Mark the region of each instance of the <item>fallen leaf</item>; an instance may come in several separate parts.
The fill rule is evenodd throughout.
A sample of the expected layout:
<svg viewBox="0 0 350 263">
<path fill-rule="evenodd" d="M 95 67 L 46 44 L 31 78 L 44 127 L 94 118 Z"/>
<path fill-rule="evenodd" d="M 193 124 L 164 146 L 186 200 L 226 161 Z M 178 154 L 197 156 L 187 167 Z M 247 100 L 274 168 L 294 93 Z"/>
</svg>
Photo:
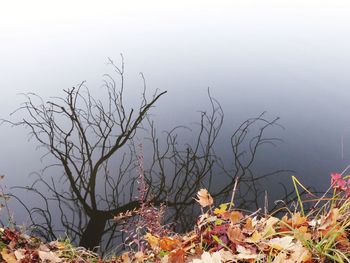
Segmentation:
<svg viewBox="0 0 350 263">
<path fill-rule="evenodd" d="M 137 251 L 139 252 L 136 252 L 134 256 L 135 260 L 134 261 L 135 263 L 139 263 L 144 262 L 145 256 L 143 252 L 141 251 Z"/>
<path fill-rule="evenodd" d="M 261 234 L 259 232 L 255 231 L 256 232 L 253 232 L 252 236 L 248 238 L 245 239 L 245 242 L 251 243 L 255 243 L 259 242 L 262 238 Z"/>
<path fill-rule="evenodd" d="M 51 263 L 55 263 L 60 262 L 63 260 L 60 258 L 54 253 L 50 251 L 49 252 L 45 251 L 38 251 L 39 258 L 44 262 L 48 262 L 47 261 Z"/>
<path fill-rule="evenodd" d="M 292 227 L 297 227 L 307 224 L 308 219 L 306 218 L 308 217 L 302 216 L 301 216 L 300 212 L 296 212 L 298 213 L 293 214 L 291 221 L 292 223 Z"/>
<path fill-rule="evenodd" d="M 147 240 L 152 249 L 154 250 L 159 248 L 159 237 L 154 236 L 150 233 L 146 233 L 145 237 Z"/>
<path fill-rule="evenodd" d="M 236 250 L 237 248 L 238 255 L 236 255 L 237 258 L 241 260 L 252 260 L 257 258 L 258 256 L 257 254 L 246 248 L 240 245 L 237 245 Z"/>
<path fill-rule="evenodd" d="M 122 262 L 125 263 L 130 263 L 131 261 L 129 254 L 129 252 L 124 252 L 121 256 Z"/>
<path fill-rule="evenodd" d="M 25 254 L 26 250 L 24 249 L 16 249 L 18 250 L 14 251 L 14 254 L 17 260 L 20 260 L 25 258 Z"/>
<path fill-rule="evenodd" d="M 249 233 L 253 233 L 254 230 L 253 221 L 249 216 L 249 219 L 248 217 L 244 226 L 244 232 Z"/>
<path fill-rule="evenodd" d="M 167 251 L 171 251 L 178 247 L 180 242 L 177 239 L 169 237 L 163 237 L 159 239 L 159 246 L 161 250 Z"/>
<path fill-rule="evenodd" d="M 237 211 L 234 211 L 230 213 L 229 218 L 229 219 L 232 224 L 236 224 L 240 222 L 243 217 L 242 213 Z"/>
<path fill-rule="evenodd" d="M 303 245 L 299 242 L 298 242 L 293 249 L 293 251 L 290 257 L 291 262 L 300 263 L 312 262 L 312 255 L 308 249 L 302 246 Z"/>
<path fill-rule="evenodd" d="M 272 248 L 279 250 L 287 250 L 293 247 L 293 237 L 289 236 L 285 236 L 283 237 L 279 237 L 271 239 L 266 243 Z"/>
<path fill-rule="evenodd" d="M 333 208 L 328 214 L 326 217 L 321 218 L 321 224 L 318 229 L 319 230 L 326 230 L 334 226 L 336 223 L 339 216 L 339 209 L 337 208 Z"/>
<path fill-rule="evenodd" d="M 287 259 L 287 256 L 285 252 L 282 252 L 280 253 L 276 256 L 272 262 L 273 263 L 286 263 Z"/>
<path fill-rule="evenodd" d="M 2 257 L 5 261 L 7 263 L 17 263 L 18 261 L 14 253 L 13 253 L 9 250 L 5 248 L 3 249 L 2 249 L 0 253 Z"/>
<path fill-rule="evenodd" d="M 234 227 L 230 226 L 227 231 L 227 235 L 231 242 L 235 243 L 239 243 L 243 241 L 245 238 L 245 237 L 242 233 L 241 229 L 238 227 Z"/>
<path fill-rule="evenodd" d="M 199 259 L 195 259 L 191 262 L 194 263 L 219 263 L 224 262 L 224 261 L 220 253 L 219 252 L 215 252 L 211 254 L 208 252 L 204 252 L 201 256 L 201 258 Z"/>
<path fill-rule="evenodd" d="M 183 263 L 185 259 L 185 253 L 182 249 L 178 249 L 174 251 L 173 251 L 170 253 L 169 254 L 168 263 Z"/>
</svg>

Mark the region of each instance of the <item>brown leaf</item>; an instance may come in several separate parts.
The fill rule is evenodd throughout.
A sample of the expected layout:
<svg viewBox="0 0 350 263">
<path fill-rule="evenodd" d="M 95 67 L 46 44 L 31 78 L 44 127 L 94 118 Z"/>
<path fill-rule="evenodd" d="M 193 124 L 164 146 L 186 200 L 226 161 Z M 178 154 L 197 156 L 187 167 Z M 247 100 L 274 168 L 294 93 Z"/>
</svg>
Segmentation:
<svg viewBox="0 0 350 263">
<path fill-rule="evenodd" d="M 317 229 L 320 230 L 326 230 L 334 226 L 336 223 L 339 216 L 339 210 L 338 208 L 334 208 L 329 212 L 327 216 L 321 219 L 321 226 Z"/>
<path fill-rule="evenodd" d="M 232 211 L 229 216 L 230 221 L 232 224 L 236 224 L 240 222 L 243 217 L 242 213 L 237 211 Z"/>
<path fill-rule="evenodd" d="M 244 226 L 244 228 L 245 232 L 250 233 L 251 233 L 255 230 L 253 225 L 253 221 L 252 218 L 249 217 L 249 219 L 248 217 Z"/>
<path fill-rule="evenodd" d="M 242 233 L 241 229 L 239 227 L 235 226 L 229 226 L 228 230 L 227 231 L 227 235 L 230 241 L 236 244 L 242 242 L 245 238 L 245 237 Z"/>
<path fill-rule="evenodd" d="M 207 190 L 208 189 L 200 189 L 197 194 L 197 198 L 199 199 L 195 199 L 202 207 L 211 206 L 213 203 L 213 199 Z"/>
</svg>

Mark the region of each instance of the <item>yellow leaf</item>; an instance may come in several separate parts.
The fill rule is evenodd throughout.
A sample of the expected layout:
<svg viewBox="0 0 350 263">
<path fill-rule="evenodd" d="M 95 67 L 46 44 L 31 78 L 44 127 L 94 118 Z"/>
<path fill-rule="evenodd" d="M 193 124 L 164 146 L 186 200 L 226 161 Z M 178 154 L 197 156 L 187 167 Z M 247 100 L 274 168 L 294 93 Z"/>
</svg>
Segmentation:
<svg viewBox="0 0 350 263">
<path fill-rule="evenodd" d="M 251 243 L 258 243 L 262 238 L 261 234 L 259 232 L 255 231 L 251 237 L 245 239 L 246 242 Z"/>
<path fill-rule="evenodd" d="M 159 238 L 155 236 L 154 236 L 150 233 L 146 233 L 146 235 L 145 236 L 148 242 L 152 249 L 156 249 L 159 248 Z"/>
<path fill-rule="evenodd" d="M 219 208 L 215 208 L 214 210 L 214 214 L 219 215 L 220 215 L 226 212 L 228 207 L 228 204 L 226 203 L 222 204 L 221 205 L 220 203 Z"/>
<path fill-rule="evenodd" d="M 17 263 L 18 261 L 15 255 L 9 250 L 5 248 L 3 249 L 2 249 L 0 253 L 2 257 L 5 261 L 7 263 Z"/>
</svg>

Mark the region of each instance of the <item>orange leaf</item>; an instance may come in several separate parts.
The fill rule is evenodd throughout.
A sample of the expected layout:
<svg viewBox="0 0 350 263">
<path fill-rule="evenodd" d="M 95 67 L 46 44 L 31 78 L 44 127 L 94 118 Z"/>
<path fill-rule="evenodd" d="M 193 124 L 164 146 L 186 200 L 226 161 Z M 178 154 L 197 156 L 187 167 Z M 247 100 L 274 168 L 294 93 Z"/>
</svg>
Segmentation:
<svg viewBox="0 0 350 263">
<path fill-rule="evenodd" d="M 237 211 L 233 211 L 232 213 L 231 211 L 229 218 L 232 224 L 236 224 L 240 222 L 243 217 L 242 213 L 241 213 Z"/>
<path fill-rule="evenodd" d="M 174 251 L 169 254 L 169 256 L 168 263 L 183 263 L 185 259 L 185 254 L 183 250 L 182 249 L 178 249 Z"/>
<path fill-rule="evenodd" d="M 180 242 L 177 239 L 168 237 L 163 237 L 159 239 L 159 246 L 161 250 L 167 251 L 171 251 L 178 247 Z"/>
<path fill-rule="evenodd" d="M 249 232 L 253 232 L 254 230 L 253 221 L 250 217 L 248 218 L 247 218 L 244 228 L 245 230 Z"/>
</svg>

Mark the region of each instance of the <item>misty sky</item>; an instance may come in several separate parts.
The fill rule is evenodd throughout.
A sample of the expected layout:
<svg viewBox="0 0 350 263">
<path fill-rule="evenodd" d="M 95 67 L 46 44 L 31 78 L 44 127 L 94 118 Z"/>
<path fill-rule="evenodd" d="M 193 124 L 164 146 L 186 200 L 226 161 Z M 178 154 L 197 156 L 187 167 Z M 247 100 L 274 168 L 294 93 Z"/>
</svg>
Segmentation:
<svg viewBox="0 0 350 263">
<path fill-rule="evenodd" d="M 106 62 L 108 57 L 112 58 L 116 63 L 120 62 L 120 53 L 124 54 L 126 66 L 126 87 L 133 100 L 139 97 L 143 85 L 138 72 L 144 72 L 150 92 L 156 89 L 168 90 L 168 94 L 160 100 L 155 111 L 161 127 L 166 128 L 195 121 L 199 111 L 208 105 L 206 90 L 210 87 L 212 95 L 220 101 L 225 111 L 226 129 L 222 134 L 227 134 L 243 120 L 266 111 L 269 118 L 280 117 L 285 130 L 277 129 L 274 134 L 285 141 L 263 158 L 265 166 L 292 169 L 308 184 L 322 186 L 330 171 L 341 171 L 350 161 L 350 98 L 350 1 L 251 1 L 247 0 L 237 1 L 178 1 L 34 1 L 2 1 L 0 9 L 0 118 L 8 118 L 10 112 L 17 108 L 24 99 L 16 94 L 24 92 L 34 92 L 46 97 L 63 95 L 62 91 L 86 80 L 90 89 L 100 89 L 103 74 L 111 71 Z M 43 166 L 39 160 L 40 155 L 27 140 L 27 130 L 2 126 L 0 130 L 0 173 L 7 175 L 6 184 L 11 185 L 26 182 L 27 175 Z M 345 138 L 344 160 L 341 159 L 341 135 Z"/>
</svg>

